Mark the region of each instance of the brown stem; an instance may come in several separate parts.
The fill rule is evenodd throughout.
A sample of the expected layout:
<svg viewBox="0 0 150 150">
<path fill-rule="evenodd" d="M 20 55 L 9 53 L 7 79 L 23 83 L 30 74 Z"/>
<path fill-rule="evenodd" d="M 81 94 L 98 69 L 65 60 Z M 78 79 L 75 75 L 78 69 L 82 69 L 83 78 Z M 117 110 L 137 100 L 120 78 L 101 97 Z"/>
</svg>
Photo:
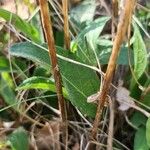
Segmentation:
<svg viewBox="0 0 150 150">
<path fill-rule="evenodd" d="M 118 14 L 118 0 L 112 0 L 112 35 L 113 39 L 115 36 L 117 24 Z"/>
<path fill-rule="evenodd" d="M 110 86 L 113 75 L 113 73 L 115 69 L 117 58 L 120 51 L 120 47 L 125 37 L 125 35 L 127 32 L 127 31 L 129 24 L 130 18 L 132 15 L 133 10 L 135 5 L 135 0 L 125 0 L 125 7 L 121 14 L 119 23 L 117 29 L 117 33 L 114 41 L 111 55 L 109 61 L 108 66 L 106 72 L 106 76 L 105 74 L 104 81 L 102 91 L 100 96 L 95 119 L 94 122 L 92 130 L 92 135 L 91 133 L 92 139 L 96 139 L 97 132 L 100 119 L 101 119 L 101 113 L 103 109 L 106 99 L 107 94 Z"/>
<path fill-rule="evenodd" d="M 61 114 L 61 118 L 63 123 L 63 127 L 65 127 L 66 129 L 66 130 L 62 132 L 65 134 L 67 130 L 67 121 L 66 107 L 64 99 L 62 93 L 62 89 L 61 76 L 59 71 L 57 59 L 56 52 L 55 44 L 54 39 L 52 27 L 52 24 L 49 12 L 48 4 L 47 0 L 39 0 L 39 2 L 41 13 L 42 23 L 44 30 L 46 38 L 48 45 L 49 55 L 52 65 L 52 69 L 55 81 L 56 88 L 57 94 L 59 105 L 60 110 Z"/>
<path fill-rule="evenodd" d="M 113 133 L 114 129 L 114 99 L 109 99 L 110 112 L 109 123 L 108 133 L 107 146 L 107 150 L 112 150 L 113 148 L 113 135 L 114 131 Z"/>
<path fill-rule="evenodd" d="M 66 49 L 70 49 L 70 37 L 69 28 L 68 13 L 68 0 L 64 0 L 62 1 L 63 9 L 64 23 L 64 39 L 65 47 Z"/>
</svg>

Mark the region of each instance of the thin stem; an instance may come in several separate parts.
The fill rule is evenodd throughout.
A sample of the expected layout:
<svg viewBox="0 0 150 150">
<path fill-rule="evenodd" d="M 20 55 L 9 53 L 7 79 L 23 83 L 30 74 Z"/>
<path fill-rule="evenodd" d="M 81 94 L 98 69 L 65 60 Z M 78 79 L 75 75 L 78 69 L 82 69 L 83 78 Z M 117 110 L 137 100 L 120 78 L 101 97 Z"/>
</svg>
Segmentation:
<svg viewBox="0 0 150 150">
<path fill-rule="evenodd" d="M 107 150 L 112 150 L 113 148 L 113 138 L 114 124 L 114 99 L 109 98 L 110 113 L 109 122 L 108 134 L 107 143 L 108 147 L 107 145 Z"/>
<path fill-rule="evenodd" d="M 62 1 L 63 9 L 64 23 L 64 39 L 65 47 L 66 49 L 70 49 L 70 37 L 69 28 L 68 13 L 68 0 L 64 0 Z"/>
<path fill-rule="evenodd" d="M 49 56 L 51 61 L 53 74 L 54 76 L 56 88 L 57 94 L 59 105 L 60 110 L 61 114 L 61 118 L 63 123 L 63 126 L 61 127 L 65 127 L 65 132 L 63 129 L 63 136 L 65 136 L 67 129 L 67 120 L 66 107 L 64 99 L 62 93 L 62 89 L 61 76 L 59 71 L 57 59 L 56 52 L 55 44 L 54 39 L 52 27 L 52 24 L 49 12 L 48 4 L 47 0 L 39 0 L 39 2 L 41 13 L 42 23 L 44 30 L 46 38 L 48 44 Z"/>
<path fill-rule="evenodd" d="M 118 14 L 118 0 L 112 0 L 112 35 L 113 39 L 115 36 L 117 24 Z"/>
<path fill-rule="evenodd" d="M 125 7 L 121 14 L 119 23 L 117 29 L 117 33 L 113 44 L 112 53 L 109 60 L 108 66 L 106 72 L 106 76 L 105 74 L 104 81 L 102 91 L 100 96 L 95 119 L 92 130 L 92 135 L 91 133 L 92 139 L 96 139 L 97 132 L 99 124 L 99 122 L 101 118 L 101 113 L 103 109 L 106 99 L 106 97 L 108 93 L 109 88 L 111 84 L 111 82 L 115 68 L 118 55 L 120 51 L 121 44 L 122 44 L 129 25 L 130 18 L 132 17 L 132 13 L 135 5 L 135 0 L 126 0 L 124 5 Z"/>
</svg>

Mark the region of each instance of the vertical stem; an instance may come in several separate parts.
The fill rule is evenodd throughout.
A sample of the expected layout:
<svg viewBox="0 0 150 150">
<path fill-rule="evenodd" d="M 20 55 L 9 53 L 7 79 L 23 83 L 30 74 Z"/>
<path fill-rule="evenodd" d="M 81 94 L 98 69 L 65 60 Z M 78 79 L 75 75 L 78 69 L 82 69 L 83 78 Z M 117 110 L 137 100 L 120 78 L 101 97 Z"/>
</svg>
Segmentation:
<svg viewBox="0 0 150 150">
<path fill-rule="evenodd" d="M 106 72 L 106 76 L 105 74 L 104 81 L 102 91 L 100 96 L 95 119 L 94 122 L 91 135 L 93 139 L 96 139 L 97 132 L 100 119 L 101 119 L 101 113 L 103 109 L 106 99 L 107 95 L 111 82 L 115 68 L 118 55 L 120 51 L 120 47 L 123 41 L 129 25 L 130 17 L 132 17 L 132 13 L 135 5 L 135 0 L 125 0 L 125 7 L 121 14 L 119 22 L 117 29 L 117 33 L 114 41 L 111 55 L 109 61 L 108 66 Z"/>
<path fill-rule="evenodd" d="M 112 38 L 114 38 L 116 31 L 117 24 L 118 12 L 118 0 L 112 0 Z"/>
<path fill-rule="evenodd" d="M 110 112 L 109 123 L 108 133 L 107 146 L 107 150 L 112 150 L 113 148 L 113 135 L 114 131 L 113 133 L 114 129 L 114 99 L 109 99 Z"/>
<path fill-rule="evenodd" d="M 56 88 L 57 94 L 59 105 L 60 110 L 61 114 L 61 118 L 63 123 L 63 127 L 65 127 L 67 131 L 67 119 L 67 118 L 65 102 L 62 93 L 62 89 L 61 76 L 59 71 L 57 59 L 56 52 L 55 44 L 54 39 L 53 33 L 52 24 L 50 16 L 48 4 L 47 0 L 39 0 L 39 2 L 41 13 L 42 22 L 46 38 L 48 45 L 49 55 L 52 65 L 52 69 L 55 81 Z M 63 131 L 64 135 L 66 132 L 66 131 Z"/>
<path fill-rule="evenodd" d="M 66 49 L 70 49 L 70 37 L 69 28 L 68 13 L 68 0 L 62 0 L 63 9 L 64 23 L 64 39 L 65 47 Z"/>
</svg>

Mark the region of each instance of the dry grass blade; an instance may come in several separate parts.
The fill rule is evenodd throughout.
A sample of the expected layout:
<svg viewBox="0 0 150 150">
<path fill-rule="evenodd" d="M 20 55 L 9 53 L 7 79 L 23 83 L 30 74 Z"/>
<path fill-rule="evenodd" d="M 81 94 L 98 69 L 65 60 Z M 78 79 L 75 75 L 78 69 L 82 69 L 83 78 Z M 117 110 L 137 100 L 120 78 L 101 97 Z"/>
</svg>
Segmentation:
<svg viewBox="0 0 150 150">
<path fill-rule="evenodd" d="M 51 60 L 53 72 L 54 77 L 55 81 L 56 88 L 58 100 L 59 101 L 59 105 L 61 114 L 61 118 L 63 123 L 62 129 L 64 138 L 65 139 L 65 143 L 64 143 L 66 146 L 67 125 L 67 120 L 66 107 L 64 99 L 62 93 L 62 87 L 61 78 L 58 66 L 56 52 L 55 44 L 54 39 L 52 27 L 52 24 L 49 12 L 48 3 L 46 0 L 39 0 L 40 10 L 41 8 L 41 14 L 42 22 L 46 38 L 48 45 L 49 55 Z"/>
<path fill-rule="evenodd" d="M 99 98 L 99 102 L 98 104 L 97 111 L 95 119 L 92 130 L 92 135 L 91 133 L 92 139 L 96 139 L 96 136 L 99 124 L 99 121 L 101 117 L 101 113 L 103 109 L 105 102 L 106 98 L 111 82 L 113 74 L 116 64 L 117 59 L 120 49 L 120 47 L 125 37 L 125 35 L 127 32 L 128 27 L 130 22 L 130 18 L 132 17 L 132 13 L 135 5 L 135 0 L 126 0 L 125 3 L 124 7 L 125 6 L 124 10 L 122 10 L 119 22 L 117 29 L 117 33 L 115 38 L 112 50 L 112 54 L 111 54 L 105 76 L 103 85 L 102 92 Z"/>
</svg>

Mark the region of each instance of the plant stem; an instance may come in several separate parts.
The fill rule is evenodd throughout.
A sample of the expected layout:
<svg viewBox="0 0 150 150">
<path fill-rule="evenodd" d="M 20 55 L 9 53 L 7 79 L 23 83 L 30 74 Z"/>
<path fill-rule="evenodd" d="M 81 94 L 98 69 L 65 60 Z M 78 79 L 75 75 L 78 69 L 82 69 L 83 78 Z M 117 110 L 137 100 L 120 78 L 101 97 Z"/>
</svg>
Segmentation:
<svg viewBox="0 0 150 150">
<path fill-rule="evenodd" d="M 64 39 L 65 47 L 66 49 L 70 49 L 70 37 L 69 28 L 68 13 L 68 0 L 64 0 L 62 1 L 63 9 L 64 23 Z"/>
<path fill-rule="evenodd" d="M 117 27 L 117 33 L 114 41 L 111 55 L 109 61 L 108 66 L 106 72 L 106 74 L 104 78 L 104 81 L 101 94 L 99 98 L 99 101 L 98 105 L 95 119 L 93 124 L 92 133 L 91 132 L 92 139 L 96 139 L 97 132 L 99 124 L 100 118 L 101 120 L 101 115 L 106 99 L 111 82 L 115 68 L 118 55 L 120 51 L 121 44 L 122 44 L 125 37 L 125 35 L 127 32 L 128 27 L 130 22 L 130 18 L 132 17 L 132 13 L 134 9 L 135 4 L 135 0 L 125 0 L 125 7 L 121 13 L 121 14 L 118 26 Z"/>
<path fill-rule="evenodd" d="M 116 37 L 115 36 L 117 24 L 118 14 L 118 0 L 112 0 L 112 38 Z"/>
<path fill-rule="evenodd" d="M 64 99 L 62 93 L 62 87 L 61 76 L 59 71 L 57 59 L 56 52 L 55 44 L 54 39 L 53 33 L 52 24 L 49 12 L 48 4 L 47 0 L 39 0 L 39 2 L 41 13 L 42 23 L 44 30 L 46 38 L 48 45 L 49 55 L 52 65 L 52 69 L 55 81 L 56 88 L 59 105 L 59 107 L 61 114 L 61 119 L 63 123 L 63 129 L 65 128 L 65 132 L 64 130 L 62 130 L 64 134 L 62 135 L 65 136 L 67 129 L 67 118 L 66 107 Z"/>
</svg>

